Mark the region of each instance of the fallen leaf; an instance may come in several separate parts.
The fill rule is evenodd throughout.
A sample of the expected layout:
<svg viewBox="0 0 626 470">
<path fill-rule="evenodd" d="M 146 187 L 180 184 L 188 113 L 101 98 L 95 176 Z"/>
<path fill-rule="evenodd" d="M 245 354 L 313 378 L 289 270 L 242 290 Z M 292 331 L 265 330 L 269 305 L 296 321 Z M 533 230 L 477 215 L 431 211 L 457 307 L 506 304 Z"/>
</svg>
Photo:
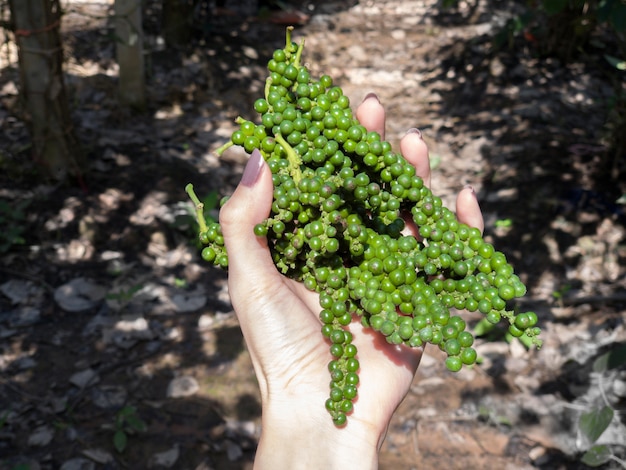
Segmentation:
<svg viewBox="0 0 626 470">
<path fill-rule="evenodd" d="M 63 309 L 70 312 L 77 312 L 87 310 L 96 306 L 99 302 L 105 298 L 106 292 L 105 288 L 85 278 L 76 278 L 54 290 L 54 298 L 58 305 Z"/>
</svg>

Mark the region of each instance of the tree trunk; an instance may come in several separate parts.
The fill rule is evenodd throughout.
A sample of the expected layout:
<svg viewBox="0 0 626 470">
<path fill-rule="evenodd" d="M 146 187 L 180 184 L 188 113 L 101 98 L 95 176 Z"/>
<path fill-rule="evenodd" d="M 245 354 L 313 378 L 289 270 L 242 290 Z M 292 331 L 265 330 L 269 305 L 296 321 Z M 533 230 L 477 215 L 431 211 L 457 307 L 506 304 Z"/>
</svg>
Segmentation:
<svg viewBox="0 0 626 470">
<path fill-rule="evenodd" d="M 139 109 L 143 109 L 146 103 L 145 90 L 145 77 L 143 47 L 143 33 L 141 15 L 141 0 L 115 0 L 116 52 L 119 69 L 119 98 L 121 103 Z"/>
<path fill-rule="evenodd" d="M 69 174 L 80 175 L 79 164 L 81 157 L 77 141 L 74 135 L 65 89 L 62 66 L 64 61 L 59 30 L 61 13 L 59 0 L 10 0 L 9 3 L 16 41 L 18 46 L 21 90 L 29 117 L 29 122 L 35 159 L 45 167 L 49 175 L 58 180 L 64 180 Z"/>
</svg>

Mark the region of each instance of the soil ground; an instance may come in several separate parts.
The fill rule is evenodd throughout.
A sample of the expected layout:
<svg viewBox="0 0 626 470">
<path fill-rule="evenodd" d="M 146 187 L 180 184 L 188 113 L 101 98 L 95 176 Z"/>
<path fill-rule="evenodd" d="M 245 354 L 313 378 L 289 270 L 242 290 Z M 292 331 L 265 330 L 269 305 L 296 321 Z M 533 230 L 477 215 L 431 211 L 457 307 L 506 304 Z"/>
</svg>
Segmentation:
<svg viewBox="0 0 626 470">
<path fill-rule="evenodd" d="M 234 148 L 219 159 L 212 152 L 229 138 L 235 116 L 253 117 L 251 106 L 262 91 L 267 58 L 284 43 L 284 27 L 256 15 L 252 2 L 226 2 L 234 14 L 217 16 L 198 10 L 189 42 L 182 48 L 167 47 L 159 40 L 160 2 L 146 2 L 145 17 L 149 105 L 145 113 L 126 111 L 117 104 L 114 53 L 108 2 L 69 1 L 62 34 L 67 57 L 66 78 L 78 136 L 90 163 L 79 184 L 33 184 L 35 168 L 28 163 L 29 141 L 17 92 L 19 85 L 14 51 L 8 45 L 0 82 L 1 163 L 0 196 L 5 203 L 0 268 L 0 467 L 10 469 L 115 469 L 120 468 L 251 469 L 260 427 L 259 394 L 249 358 L 229 301 L 225 274 L 199 259 L 184 186 L 191 181 L 200 195 L 228 195 L 238 183 L 247 156 Z M 618 413 L 598 442 L 608 444 L 615 457 L 624 459 L 626 376 L 623 366 L 605 371 L 592 368 L 596 358 L 626 342 L 626 258 L 624 206 L 616 202 L 626 192 L 623 162 L 612 157 L 606 140 L 607 102 L 615 93 L 601 54 L 583 54 L 567 62 L 537 55 L 537 45 L 520 37 L 497 48 L 493 39 L 506 20 L 516 14 L 515 3 L 481 1 L 442 13 L 434 0 L 383 1 L 294 3 L 311 17 L 293 33 L 306 39 L 305 58 L 314 73 L 329 73 L 356 104 L 369 92 L 376 92 L 388 112 L 387 138 L 395 145 L 408 128 L 419 127 L 430 147 L 434 191 L 451 208 L 457 191 L 468 183 L 475 187 L 486 220 L 485 238 L 506 254 L 530 290 L 520 307 L 536 311 L 543 331 L 544 348 L 532 351 L 495 333 L 477 340 L 482 364 L 455 374 L 447 372 L 437 348 L 427 348 L 413 386 L 392 421 L 380 458 L 380 469 L 584 469 L 580 457 L 591 445 L 579 431 L 579 415 L 609 403 Z M 605 467 L 619 466 L 614 458 Z"/>
</svg>

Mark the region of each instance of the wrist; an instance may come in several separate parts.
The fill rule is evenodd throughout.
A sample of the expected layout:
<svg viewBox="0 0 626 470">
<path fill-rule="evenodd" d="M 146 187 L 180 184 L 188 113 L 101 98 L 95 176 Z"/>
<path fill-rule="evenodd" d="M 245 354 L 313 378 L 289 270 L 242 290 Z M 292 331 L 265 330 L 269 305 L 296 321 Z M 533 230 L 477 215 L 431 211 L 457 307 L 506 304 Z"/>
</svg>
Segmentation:
<svg viewBox="0 0 626 470">
<path fill-rule="evenodd" d="M 263 407 L 262 430 L 255 460 L 255 470 L 271 469 L 276 470 L 286 469 L 293 470 L 329 470 L 351 468 L 373 470 L 378 468 L 378 450 L 384 434 L 371 425 L 361 421 L 352 415 L 345 426 L 339 428 L 334 425 L 330 416 L 322 406 L 320 412 L 311 409 L 311 404 L 303 403 L 296 407 L 274 406 Z"/>
</svg>

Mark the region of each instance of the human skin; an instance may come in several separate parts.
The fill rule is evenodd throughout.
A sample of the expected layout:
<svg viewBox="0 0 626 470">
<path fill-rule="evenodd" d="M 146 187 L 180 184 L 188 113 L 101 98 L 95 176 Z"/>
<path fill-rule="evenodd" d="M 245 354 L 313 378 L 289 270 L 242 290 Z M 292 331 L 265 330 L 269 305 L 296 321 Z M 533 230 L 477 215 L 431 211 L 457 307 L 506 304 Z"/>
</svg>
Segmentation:
<svg viewBox="0 0 626 470">
<path fill-rule="evenodd" d="M 356 318 L 349 326 L 360 361 L 358 398 L 345 426 L 336 427 L 324 406 L 328 394 L 329 374 L 327 366 L 330 359 L 328 342 L 321 334 L 318 294 L 307 290 L 304 285 L 280 274 L 273 263 L 265 237 L 256 237 L 252 228 L 269 216 L 273 195 L 271 171 L 258 151 L 254 151 L 247 164 L 240 184 L 220 212 L 220 223 L 229 259 L 228 280 L 230 297 L 249 351 L 260 389 L 262 412 L 262 429 L 254 465 L 254 469 L 293 470 L 374 469 L 378 467 L 378 454 L 393 414 L 408 392 L 421 358 L 423 349 L 388 344 L 381 335 L 364 328 Z M 430 184 L 428 149 L 418 129 L 411 129 L 400 141 L 400 153 L 415 166 L 417 174 Z M 356 118 L 369 130 L 385 135 L 385 111 L 375 94 L 368 94 L 356 111 Z M 468 186 L 457 195 L 456 209 L 458 220 L 483 231 L 483 219 L 474 191 Z"/>
</svg>

